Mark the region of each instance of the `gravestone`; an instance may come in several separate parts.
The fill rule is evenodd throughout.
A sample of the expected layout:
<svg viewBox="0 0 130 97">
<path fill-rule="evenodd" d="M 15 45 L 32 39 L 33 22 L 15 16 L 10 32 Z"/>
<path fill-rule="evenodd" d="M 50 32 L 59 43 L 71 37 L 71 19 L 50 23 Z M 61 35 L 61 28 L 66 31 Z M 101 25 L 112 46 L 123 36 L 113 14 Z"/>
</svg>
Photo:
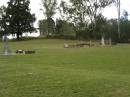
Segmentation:
<svg viewBox="0 0 130 97">
<path fill-rule="evenodd" d="M 2 54 L 5 55 L 9 55 L 13 54 L 8 44 L 8 38 L 6 33 L 5 36 L 4 34 L 2 41 L 3 39 L 3 49 Z"/>
</svg>

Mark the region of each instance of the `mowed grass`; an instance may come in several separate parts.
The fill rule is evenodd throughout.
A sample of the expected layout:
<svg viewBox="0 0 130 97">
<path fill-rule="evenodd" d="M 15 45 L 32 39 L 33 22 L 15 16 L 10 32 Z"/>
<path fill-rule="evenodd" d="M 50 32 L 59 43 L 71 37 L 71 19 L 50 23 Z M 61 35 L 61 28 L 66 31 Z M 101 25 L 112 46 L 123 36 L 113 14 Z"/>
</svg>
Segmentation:
<svg viewBox="0 0 130 97">
<path fill-rule="evenodd" d="M 40 39 L 38 40 L 33 40 L 17 42 L 11 42 L 9 43 L 11 47 L 14 51 L 18 49 L 35 50 L 37 54 L 27 55 L 14 55 L 6 56 L 0 55 L 0 97 L 130 97 L 130 45 L 118 45 L 110 47 L 111 46 L 103 47 L 80 48 L 63 48 L 63 43 L 77 43 L 77 41 L 51 40 Z M 3 43 L 0 43 L 1 48 Z"/>
</svg>

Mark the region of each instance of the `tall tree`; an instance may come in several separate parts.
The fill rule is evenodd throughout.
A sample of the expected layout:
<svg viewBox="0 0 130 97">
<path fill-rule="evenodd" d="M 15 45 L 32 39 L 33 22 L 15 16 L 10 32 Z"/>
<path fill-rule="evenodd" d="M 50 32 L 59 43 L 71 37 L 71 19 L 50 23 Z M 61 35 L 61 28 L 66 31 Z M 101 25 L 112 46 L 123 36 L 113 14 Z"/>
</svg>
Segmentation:
<svg viewBox="0 0 130 97">
<path fill-rule="evenodd" d="M 17 40 L 19 40 L 23 33 L 27 32 L 31 32 L 30 33 L 36 29 L 33 27 L 33 24 L 35 20 L 35 15 L 30 13 L 30 11 L 29 7 L 30 1 L 28 0 L 10 0 L 8 3 L 7 10 L 6 8 L 6 13 L 5 17 L 8 17 L 4 19 L 6 20 L 5 22 L 7 23 L 4 23 L 9 25 L 7 25 L 9 30 L 7 31 L 12 34 L 16 34 L 17 38 Z"/>
<path fill-rule="evenodd" d="M 46 36 L 54 34 L 55 30 L 55 23 L 53 19 L 51 18 L 47 18 L 49 19 L 44 19 L 39 21 L 39 25 L 40 35 L 42 36 Z"/>
<path fill-rule="evenodd" d="M 48 18 L 52 18 L 56 12 L 56 7 L 57 9 L 56 4 L 57 6 L 57 1 L 55 0 L 42 0 L 42 3 L 44 8 L 43 12 L 47 19 Z"/>
<path fill-rule="evenodd" d="M 97 37 L 97 34 L 101 37 L 101 45 L 104 46 L 105 46 L 105 37 L 107 33 L 108 29 L 106 28 L 108 27 L 106 18 L 104 18 L 104 16 L 100 14 L 100 15 L 97 16 L 96 21 L 97 27 L 96 25 L 96 30 L 95 31 L 97 32 L 96 35 Z"/>
<path fill-rule="evenodd" d="M 43 36 L 47 34 L 47 24 L 46 20 L 39 20 L 38 27 L 39 25 L 40 36 Z"/>
<path fill-rule="evenodd" d="M 130 38 L 130 21 L 128 19 L 128 12 L 124 10 L 123 15 L 121 18 L 120 23 L 120 32 L 121 30 L 120 37 L 120 42 L 128 42 Z"/>
<path fill-rule="evenodd" d="M 8 30 L 7 23 L 6 25 L 8 18 L 7 20 L 6 11 L 6 7 L 5 6 L 1 6 L 0 9 L 0 34 L 1 36 L 6 33 L 7 35 L 7 28 Z"/>
<path fill-rule="evenodd" d="M 85 32 L 86 34 L 86 28 L 88 24 L 88 21 L 86 17 L 87 17 L 87 10 L 86 12 L 87 8 L 87 2 L 84 1 L 86 0 L 69 0 L 70 4 L 65 3 L 67 2 L 62 1 L 60 5 L 60 13 L 61 13 L 63 18 L 64 18 L 68 21 L 73 23 L 75 26 L 76 37 L 79 39 L 81 39 L 81 37 L 82 37 Z"/>
<path fill-rule="evenodd" d="M 70 0 L 70 5 L 67 5 L 67 3 L 63 1 L 62 1 L 60 5 L 61 9 L 60 7 L 60 14 L 61 12 L 64 13 L 67 17 L 68 15 L 67 20 L 71 21 L 76 25 L 79 27 L 83 27 L 86 22 L 86 18 L 85 18 L 87 14 L 86 13 L 87 5 L 85 1 L 83 0 Z"/>
<path fill-rule="evenodd" d="M 70 23 L 64 20 L 57 19 L 56 22 L 56 34 L 66 36 L 75 36 L 74 24 L 72 23 Z"/>
<path fill-rule="evenodd" d="M 55 15 L 57 7 L 57 1 L 55 0 L 42 0 L 43 8 L 44 6 L 43 13 L 45 15 L 46 19 L 42 21 L 45 23 L 44 21 L 46 21 L 47 27 L 47 35 L 52 34 L 54 33 L 55 23 L 54 24 L 53 20 L 54 22 L 53 17 Z"/>
<path fill-rule="evenodd" d="M 59 4 L 58 10 L 60 14 L 62 20 L 66 20 L 66 18 L 65 14 L 67 14 L 67 5 L 65 1 L 61 1 L 60 6 Z"/>
<path fill-rule="evenodd" d="M 97 22 L 96 24 L 97 20 L 96 22 L 98 16 L 102 13 L 102 11 L 105 7 L 110 5 L 116 1 L 114 0 L 86 0 L 84 1 L 88 2 L 87 12 L 88 14 L 89 20 L 91 21 L 92 25 L 91 29 L 92 27 L 92 33 L 95 35 L 96 34 L 95 29 L 96 31 Z"/>
<path fill-rule="evenodd" d="M 96 28 L 96 19 L 99 14 L 101 14 L 103 8 L 104 8 L 114 2 L 114 0 L 69 0 L 70 2 L 70 3 L 68 6 L 67 3 L 63 1 L 61 2 L 62 12 L 64 12 L 66 16 L 67 13 L 68 18 L 76 25 L 78 29 L 77 29 L 80 34 L 81 31 L 82 33 L 84 29 L 85 30 L 89 23 L 90 24 L 91 22 L 91 31 L 94 37 L 95 36 L 96 36 L 95 30 Z"/>
</svg>

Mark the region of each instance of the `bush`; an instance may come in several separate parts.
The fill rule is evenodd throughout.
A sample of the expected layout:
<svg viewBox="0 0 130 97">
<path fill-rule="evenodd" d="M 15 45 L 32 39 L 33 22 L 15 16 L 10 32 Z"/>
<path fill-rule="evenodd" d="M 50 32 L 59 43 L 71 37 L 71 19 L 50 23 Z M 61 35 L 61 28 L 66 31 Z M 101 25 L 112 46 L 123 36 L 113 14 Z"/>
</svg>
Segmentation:
<svg viewBox="0 0 130 97">
<path fill-rule="evenodd" d="M 48 35 L 47 38 L 50 39 L 67 39 L 72 40 L 76 40 L 76 37 L 72 35 Z"/>
</svg>

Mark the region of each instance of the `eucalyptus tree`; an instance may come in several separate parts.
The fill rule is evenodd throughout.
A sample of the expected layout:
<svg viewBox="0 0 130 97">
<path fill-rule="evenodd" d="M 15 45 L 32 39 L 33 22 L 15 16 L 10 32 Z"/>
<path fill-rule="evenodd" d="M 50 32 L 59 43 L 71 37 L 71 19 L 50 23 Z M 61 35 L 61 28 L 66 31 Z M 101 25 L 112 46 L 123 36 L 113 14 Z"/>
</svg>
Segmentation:
<svg viewBox="0 0 130 97">
<path fill-rule="evenodd" d="M 45 15 L 47 26 L 47 34 L 52 34 L 54 31 L 55 26 L 54 22 L 53 17 L 56 13 L 57 5 L 57 1 L 55 0 L 42 0 L 43 8 L 44 6 L 43 13 Z M 43 23 L 45 21 L 44 19 Z"/>
<path fill-rule="evenodd" d="M 52 18 L 56 12 L 57 6 L 57 1 L 55 0 L 42 0 L 43 8 L 44 6 L 43 12 L 46 18 Z"/>
<path fill-rule="evenodd" d="M 46 34 L 47 28 L 47 24 L 46 20 L 39 20 L 38 24 L 40 33 L 40 36 L 44 36 Z"/>
<path fill-rule="evenodd" d="M 69 0 L 69 3 L 62 1 L 60 5 L 60 12 L 65 20 L 68 22 L 72 22 L 73 23 L 75 27 L 76 36 L 79 40 L 80 39 L 84 36 L 81 36 L 84 34 L 80 34 L 86 32 L 86 28 L 88 23 L 88 21 L 86 17 L 87 15 L 87 10 L 86 12 L 87 6 L 87 2 L 84 1 L 86 0 Z"/>
<path fill-rule="evenodd" d="M 0 36 L 2 36 L 2 18 L 4 11 L 2 5 L 0 8 Z"/>
<path fill-rule="evenodd" d="M 68 4 L 65 2 L 61 2 L 62 11 L 63 11 L 66 16 L 68 16 L 70 22 L 71 21 L 72 21 L 78 29 L 79 30 L 82 32 L 83 29 L 84 31 L 86 27 L 91 24 L 91 32 L 94 33 L 92 34 L 96 36 L 96 30 L 95 32 L 96 26 L 96 19 L 99 14 L 101 14 L 103 9 L 107 6 L 113 3 L 115 1 L 113 0 L 69 0 L 70 4 L 66 5 Z"/>
<path fill-rule="evenodd" d="M 66 16 L 68 16 L 68 5 L 65 1 L 61 1 L 61 2 L 58 8 L 60 14 L 61 20 L 65 20 L 68 21 L 70 19 Z"/>
<path fill-rule="evenodd" d="M 66 38 L 69 37 L 73 36 L 74 38 L 75 36 L 75 29 L 74 31 L 75 27 L 74 29 L 74 24 L 66 21 L 64 20 L 57 19 L 56 22 L 56 33 L 57 35 L 66 36 Z"/>
<path fill-rule="evenodd" d="M 109 30 L 108 36 L 110 40 L 110 37 L 112 41 L 117 42 L 119 41 L 117 41 L 118 39 L 118 28 L 117 30 L 118 26 L 117 21 L 119 20 L 115 19 L 111 19 L 107 21 L 109 25 L 108 24 Z"/>
<path fill-rule="evenodd" d="M 128 19 L 128 13 L 125 9 L 123 12 L 123 15 L 120 20 L 120 33 L 121 31 L 120 36 L 120 42 L 128 42 L 130 38 L 130 21 Z"/>
<path fill-rule="evenodd" d="M 62 1 L 60 5 L 64 14 L 67 16 L 67 20 L 72 22 L 79 27 L 83 28 L 84 24 L 85 24 L 87 19 L 85 18 L 87 14 L 86 12 L 87 6 L 87 2 L 86 4 L 85 0 L 70 0 L 70 4 L 68 6 L 66 2 Z"/>
<path fill-rule="evenodd" d="M 9 46 L 8 45 L 8 40 L 7 35 L 10 34 L 9 31 L 10 30 L 9 27 L 9 21 L 10 19 L 6 13 L 7 8 L 5 6 L 1 6 L 0 9 L 0 36 L 2 36 L 3 44 L 3 49 L 2 54 L 7 55 L 12 53 L 12 52 Z"/>
<path fill-rule="evenodd" d="M 96 32 L 95 29 L 97 25 L 96 21 L 98 16 L 101 14 L 102 14 L 103 9 L 108 6 L 115 2 L 115 0 L 85 0 L 88 4 L 87 11 L 90 22 L 91 21 L 92 25 L 91 29 L 92 27 L 92 31 L 95 35 Z"/>
<path fill-rule="evenodd" d="M 100 14 L 97 16 L 96 23 L 97 23 L 96 30 L 97 34 L 96 32 L 96 37 L 98 34 L 101 38 L 101 45 L 104 46 L 105 46 L 105 37 L 108 32 L 108 27 L 106 18 L 104 18 L 104 16 Z"/>
</svg>

